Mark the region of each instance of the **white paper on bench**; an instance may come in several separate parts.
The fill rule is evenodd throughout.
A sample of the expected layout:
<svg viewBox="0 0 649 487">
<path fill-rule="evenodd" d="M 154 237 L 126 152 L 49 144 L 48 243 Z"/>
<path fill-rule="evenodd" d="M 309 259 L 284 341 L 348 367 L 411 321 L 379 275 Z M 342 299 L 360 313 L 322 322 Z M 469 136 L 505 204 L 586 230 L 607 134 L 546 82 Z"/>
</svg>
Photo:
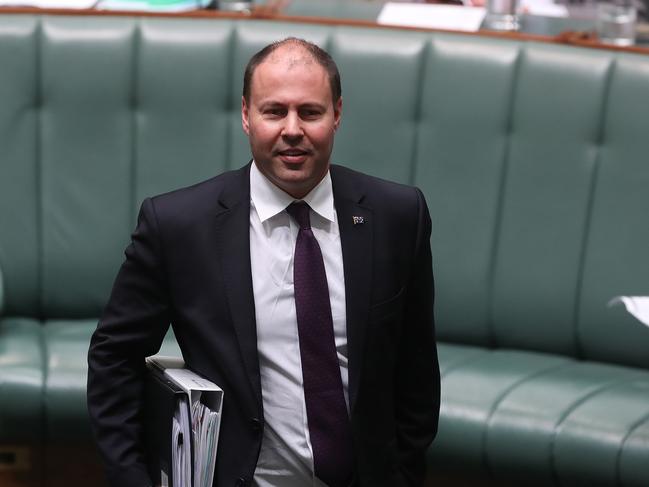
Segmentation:
<svg viewBox="0 0 649 487">
<path fill-rule="evenodd" d="M 609 301 L 609 307 L 622 302 L 625 306 L 627 311 L 644 324 L 649 326 L 649 296 L 618 296 Z"/>
</svg>

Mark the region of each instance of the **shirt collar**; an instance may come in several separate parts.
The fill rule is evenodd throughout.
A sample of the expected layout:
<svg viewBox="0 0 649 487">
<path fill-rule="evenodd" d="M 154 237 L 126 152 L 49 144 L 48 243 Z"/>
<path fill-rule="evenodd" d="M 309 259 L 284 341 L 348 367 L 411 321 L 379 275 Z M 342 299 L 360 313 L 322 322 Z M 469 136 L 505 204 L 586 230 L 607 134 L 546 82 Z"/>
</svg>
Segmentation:
<svg viewBox="0 0 649 487">
<path fill-rule="evenodd" d="M 250 172 L 250 192 L 251 200 L 257 212 L 262 223 L 283 211 L 296 199 L 279 188 L 261 173 L 253 160 Z M 309 205 L 312 210 L 323 218 L 331 222 L 335 221 L 334 201 L 331 177 L 328 170 L 325 177 L 306 195 L 301 199 Z"/>
</svg>

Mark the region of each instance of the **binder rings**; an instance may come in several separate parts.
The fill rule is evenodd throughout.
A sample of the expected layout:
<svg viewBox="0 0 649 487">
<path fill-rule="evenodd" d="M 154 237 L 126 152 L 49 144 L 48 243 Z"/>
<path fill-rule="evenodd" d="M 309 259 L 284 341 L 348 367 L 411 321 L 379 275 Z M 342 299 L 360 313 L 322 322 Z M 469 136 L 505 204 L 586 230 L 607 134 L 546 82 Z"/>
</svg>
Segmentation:
<svg viewBox="0 0 649 487">
<path fill-rule="evenodd" d="M 147 375 L 144 392 L 145 396 L 144 420 L 148 468 L 151 479 L 156 486 L 169 487 L 211 487 L 213 479 L 222 409 L 223 391 L 215 384 L 185 368 L 182 359 L 172 357 L 154 356 L 147 358 Z"/>
</svg>

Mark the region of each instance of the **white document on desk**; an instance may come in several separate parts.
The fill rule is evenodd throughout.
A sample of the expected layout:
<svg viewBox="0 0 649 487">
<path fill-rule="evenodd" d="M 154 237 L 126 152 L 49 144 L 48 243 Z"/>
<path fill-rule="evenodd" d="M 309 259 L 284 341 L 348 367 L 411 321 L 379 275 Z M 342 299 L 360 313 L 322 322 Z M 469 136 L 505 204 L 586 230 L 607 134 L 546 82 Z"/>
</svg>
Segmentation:
<svg viewBox="0 0 649 487">
<path fill-rule="evenodd" d="M 93 8 L 96 3 L 96 0 L 0 0 L 0 7 L 31 7 L 47 9 L 61 8 L 70 9 L 88 9 Z"/>
<path fill-rule="evenodd" d="M 486 12 L 486 8 L 448 5 L 421 4 L 388 2 L 383 6 L 376 23 L 388 25 L 418 27 L 449 30 L 472 31 L 478 31 L 484 19 Z"/>
<path fill-rule="evenodd" d="M 627 311 L 645 325 L 649 326 L 649 296 L 618 296 L 609 301 L 609 306 L 621 303 L 625 306 Z"/>
<path fill-rule="evenodd" d="M 568 17 L 569 13 L 567 7 L 564 5 L 557 4 L 552 0 L 520 0 L 519 6 L 520 12 L 531 15 L 551 17 Z"/>
</svg>

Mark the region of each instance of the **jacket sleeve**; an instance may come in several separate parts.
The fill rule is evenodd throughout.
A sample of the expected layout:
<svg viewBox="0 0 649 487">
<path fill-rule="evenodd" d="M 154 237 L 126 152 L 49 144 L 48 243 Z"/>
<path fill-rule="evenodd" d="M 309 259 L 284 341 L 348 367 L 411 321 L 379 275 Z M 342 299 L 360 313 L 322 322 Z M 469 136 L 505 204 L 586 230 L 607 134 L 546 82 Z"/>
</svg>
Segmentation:
<svg viewBox="0 0 649 487">
<path fill-rule="evenodd" d="M 434 290 L 430 242 L 431 228 L 431 221 L 423 194 L 417 188 L 418 209 L 418 221 L 413 264 L 410 281 L 407 288 L 403 329 L 398 355 L 396 394 L 396 406 L 397 436 L 400 467 L 395 485 L 404 486 L 422 486 L 424 479 L 426 462 L 425 457 L 426 451 L 436 435 L 439 415 L 440 399 L 440 375 L 435 340 L 433 310 Z"/>
<path fill-rule="evenodd" d="M 157 353 L 170 323 L 169 300 L 162 255 L 162 245 L 159 235 L 154 207 L 151 199 L 145 199 L 140 210 L 137 227 L 125 252 L 125 259 L 117 275 L 110 298 L 91 340 L 88 357 L 89 368 L 87 390 L 88 407 L 94 436 L 105 464 L 109 483 L 115 487 L 142 487 L 151 485 L 145 462 L 142 433 L 143 385 L 145 370 L 145 357 Z"/>
</svg>

